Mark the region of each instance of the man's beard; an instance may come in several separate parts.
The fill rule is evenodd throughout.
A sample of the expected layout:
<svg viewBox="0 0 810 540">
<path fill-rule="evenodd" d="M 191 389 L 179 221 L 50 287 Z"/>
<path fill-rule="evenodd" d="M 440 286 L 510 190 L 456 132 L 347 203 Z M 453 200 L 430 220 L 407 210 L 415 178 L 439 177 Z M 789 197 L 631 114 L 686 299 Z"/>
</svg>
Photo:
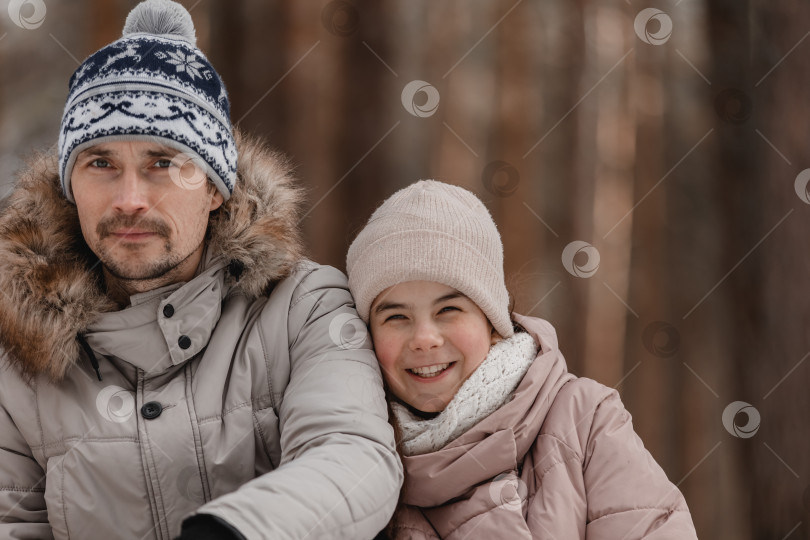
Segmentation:
<svg viewBox="0 0 810 540">
<path fill-rule="evenodd" d="M 153 220 L 143 217 L 120 215 L 99 222 L 97 226 L 97 233 L 99 241 L 96 251 L 97 256 L 107 271 L 113 276 L 121 280 L 136 281 L 154 280 L 164 276 L 176 268 L 191 256 L 195 250 L 185 255 L 172 253 L 173 245 L 170 239 L 170 231 L 168 226 L 160 220 Z M 157 260 L 136 265 L 129 263 L 122 263 L 114 259 L 107 248 L 100 241 L 111 236 L 114 230 L 123 228 L 134 228 L 155 234 L 165 240 L 162 254 Z M 136 269 L 132 266 L 141 266 Z"/>
<path fill-rule="evenodd" d="M 185 256 L 171 253 L 172 245 L 168 240 L 164 245 L 165 249 L 164 256 L 158 260 L 147 263 L 143 263 L 140 268 L 133 268 L 133 265 L 129 263 L 120 263 L 114 260 L 109 254 L 106 248 L 99 247 L 97 255 L 102 264 L 111 275 L 121 280 L 134 281 L 144 281 L 157 279 L 164 276 L 176 268 L 183 262 L 190 257 L 193 251 Z"/>
</svg>

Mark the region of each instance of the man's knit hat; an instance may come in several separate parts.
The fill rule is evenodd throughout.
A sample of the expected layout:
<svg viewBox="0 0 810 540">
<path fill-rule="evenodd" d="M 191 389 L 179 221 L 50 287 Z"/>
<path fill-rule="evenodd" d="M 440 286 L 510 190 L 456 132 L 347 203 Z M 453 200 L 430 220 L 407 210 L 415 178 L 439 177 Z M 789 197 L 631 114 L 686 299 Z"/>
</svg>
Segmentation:
<svg viewBox="0 0 810 540">
<path fill-rule="evenodd" d="M 99 50 L 84 61 L 71 77 L 59 136 L 59 160 L 62 188 L 67 198 L 73 202 L 70 183 L 73 167 L 78 154 L 87 147 L 111 140 L 150 140 L 164 144 L 185 154 L 201 167 L 227 201 L 232 192 L 237 175 L 237 152 L 230 119 L 230 107 L 225 87 L 220 77 L 196 45 L 195 29 L 189 13 L 180 4 L 167 0 L 146 0 L 135 7 L 128 15 L 121 38 Z"/>
<path fill-rule="evenodd" d="M 484 313 L 501 336 L 510 337 L 514 334 L 509 312 L 509 299 L 504 279 L 502 242 L 495 224 L 483 203 L 472 193 L 462 188 L 431 180 L 421 180 L 393 194 L 374 212 L 369 221 L 350 246 L 347 256 L 347 269 L 349 284 L 360 317 L 368 324 L 371 304 L 381 292 L 398 283 L 421 280 L 438 282 L 454 288 L 472 300 Z"/>
</svg>

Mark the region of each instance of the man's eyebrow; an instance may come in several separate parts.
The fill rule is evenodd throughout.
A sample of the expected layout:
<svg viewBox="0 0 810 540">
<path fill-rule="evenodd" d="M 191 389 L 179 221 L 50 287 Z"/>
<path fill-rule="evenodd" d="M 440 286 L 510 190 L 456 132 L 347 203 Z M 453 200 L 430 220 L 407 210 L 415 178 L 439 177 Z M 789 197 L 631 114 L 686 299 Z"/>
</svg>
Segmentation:
<svg viewBox="0 0 810 540">
<path fill-rule="evenodd" d="M 162 146 L 155 149 L 146 150 L 144 153 L 147 157 L 153 158 L 168 157 L 173 157 L 179 153 L 179 151 L 173 148 L 166 146 Z M 92 155 L 102 157 L 107 157 L 114 156 L 115 152 L 107 148 L 100 146 L 92 146 L 82 151 L 79 155 Z"/>
<path fill-rule="evenodd" d="M 99 146 L 92 146 L 80 152 L 79 156 L 93 155 L 101 157 L 109 157 L 114 154 L 111 150 L 103 148 Z"/>
<path fill-rule="evenodd" d="M 162 157 L 173 157 L 180 153 L 179 151 L 173 148 L 169 147 L 162 147 L 153 150 L 151 149 L 146 151 L 145 154 L 149 157 L 157 158 Z"/>
</svg>

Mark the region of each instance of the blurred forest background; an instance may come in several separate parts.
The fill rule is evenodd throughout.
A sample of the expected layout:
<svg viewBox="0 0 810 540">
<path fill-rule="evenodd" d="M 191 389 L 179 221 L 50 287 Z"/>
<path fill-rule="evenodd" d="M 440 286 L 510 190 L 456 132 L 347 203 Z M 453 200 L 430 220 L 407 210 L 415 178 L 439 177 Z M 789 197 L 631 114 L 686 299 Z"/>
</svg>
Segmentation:
<svg viewBox="0 0 810 540">
<path fill-rule="evenodd" d="M 571 371 L 618 389 L 646 446 L 685 495 L 701 539 L 810 539 L 810 342 L 808 301 L 810 206 L 810 103 L 810 3 L 802 1 L 728 0 L 527 0 L 241 1 L 183 0 L 197 26 L 198 43 L 227 83 L 235 125 L 261 136 L 292 157 L 310 198 L 302 223 L 313 259 L 345 269 L 346 248 L 378 203 L 396 190 L 420 178 L 435 178 L 469 188 L 484 200 L 502 231 L 508 280 L 518 312 L 546 318 L 556 326 Z M 27 155 L 55 144 L 69 77 L 83 58 L 118 37 L 134 0 L 0 0 L 0 193 L 8 194 Z"/>
</svg>

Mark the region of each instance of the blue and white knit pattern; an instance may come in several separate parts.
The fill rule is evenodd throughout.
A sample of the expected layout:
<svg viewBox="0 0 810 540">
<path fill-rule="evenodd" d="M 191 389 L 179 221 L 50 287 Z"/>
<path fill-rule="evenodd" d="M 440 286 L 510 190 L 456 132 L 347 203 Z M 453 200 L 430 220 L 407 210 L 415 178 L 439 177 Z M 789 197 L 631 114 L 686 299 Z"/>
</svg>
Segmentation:
<svg viewBox="0 0 810 540">
<path fill-rule="evenodd" d="M 206 173 L 227 200 L 232 192 L 237 173 L 237 152 L 230 121 L 230 108 L 224 84 L 202 52 L 184 39 L 174 36 L 137 33 L 128 35 L 99 50 L 83 62 L 71 78 L 69 93 L 63 115 L 59 140 L 60 177 L 65 195 L 72 201 L 70 178 L 76 158 L 84 148 L 110 140 L 156 140 L 181 152 L 199 156 L 206 165 Z"/>
</svg>

